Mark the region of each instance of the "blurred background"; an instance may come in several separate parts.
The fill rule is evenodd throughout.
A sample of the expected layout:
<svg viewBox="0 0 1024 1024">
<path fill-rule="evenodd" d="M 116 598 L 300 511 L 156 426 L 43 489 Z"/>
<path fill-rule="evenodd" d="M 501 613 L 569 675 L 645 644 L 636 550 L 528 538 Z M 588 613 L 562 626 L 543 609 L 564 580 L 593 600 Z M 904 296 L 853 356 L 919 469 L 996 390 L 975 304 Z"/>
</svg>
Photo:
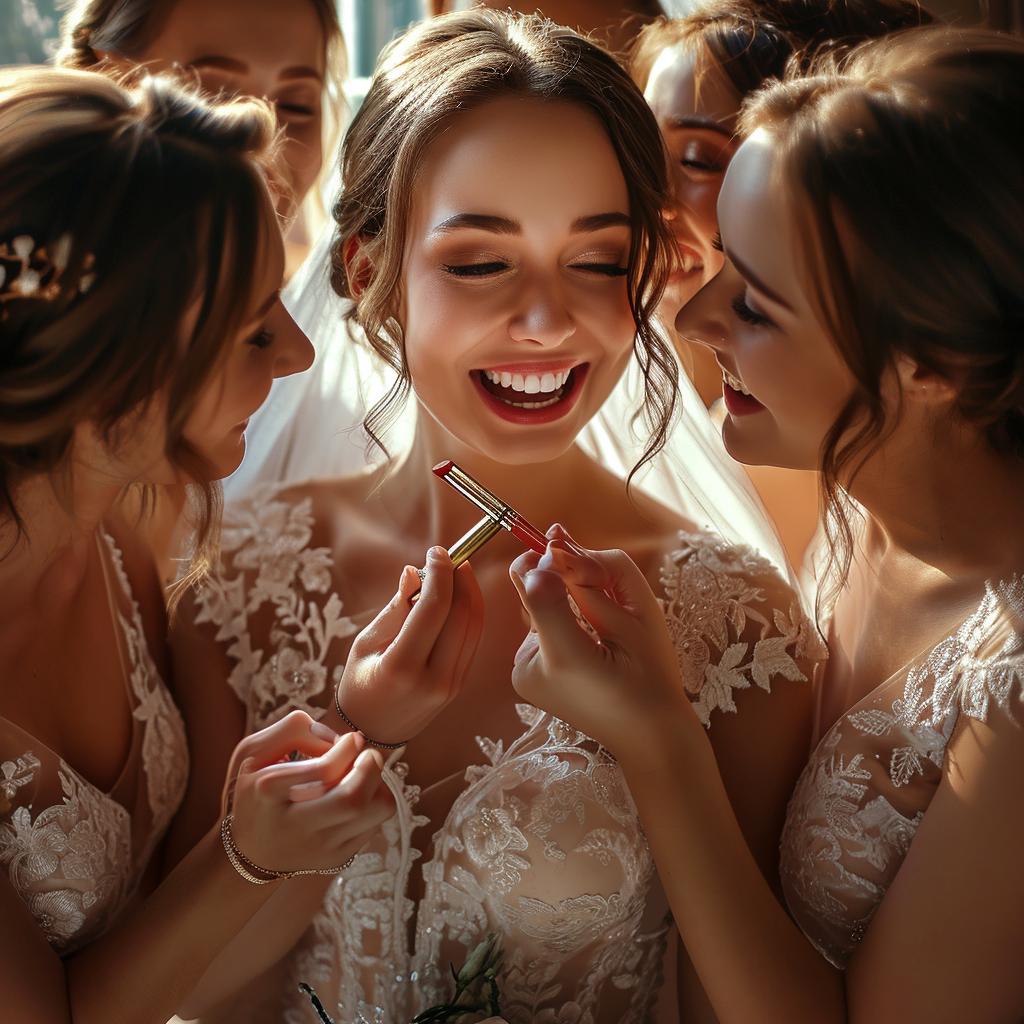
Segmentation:
<svg viewBox="0 0 1024 1024">
<path fill-rule="evenodd" d="M 342 25 L 349 49 L 350 73 L 355 80 L 371 75 L 378 51 L 402 28 L 439 7 L 470 6 L 460 0 L 338 0 Z M 0 0 L 0 64 L 28 64 L 46 62 L 56 49 L 61 13 L 59 0 Z M 986 23 L 995 28 L 1019 32 L 1024 31 L 1024 0 L 931 0 L 926 5 L 952 22 L 962 24 Z M 685 13 L 688 0 L 664 0 L 662 8 L 673 15 Z M 361 91 L 355 82 L 354 96 L 358 97 Z M 543 0 L 538 0 L 537 6 L 543 10 Z M 291 0 L 280 0 L 285 5 Z"/>
</svg>

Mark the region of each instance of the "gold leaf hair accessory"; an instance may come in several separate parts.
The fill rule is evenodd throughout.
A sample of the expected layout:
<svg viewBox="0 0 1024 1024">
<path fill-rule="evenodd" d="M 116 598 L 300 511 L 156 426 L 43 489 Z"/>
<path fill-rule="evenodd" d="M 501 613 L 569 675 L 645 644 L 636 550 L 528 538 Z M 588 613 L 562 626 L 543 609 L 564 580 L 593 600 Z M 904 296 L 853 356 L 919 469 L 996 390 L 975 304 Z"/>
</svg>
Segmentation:
<svg viewBox="0 0 1024 1024">
<path fill-rule="evenodd" d="M 0 320 L 7 318 L 7 303 L 17 299 L 32 299 L 48 302 L 56 300 L 61 292 L 61 279 L 68 263 L 73 243 L 72 236 L 66 232 L 54 244 L 37 246 L 30 235 L 20 235 L 8 242 L 0 242 Z M 84 262 L 84 273 L 78 278 L 76 294 L 86 293 L 97 276 L 91 270 L 95 258 L 90 252 Z"/>
</svg>

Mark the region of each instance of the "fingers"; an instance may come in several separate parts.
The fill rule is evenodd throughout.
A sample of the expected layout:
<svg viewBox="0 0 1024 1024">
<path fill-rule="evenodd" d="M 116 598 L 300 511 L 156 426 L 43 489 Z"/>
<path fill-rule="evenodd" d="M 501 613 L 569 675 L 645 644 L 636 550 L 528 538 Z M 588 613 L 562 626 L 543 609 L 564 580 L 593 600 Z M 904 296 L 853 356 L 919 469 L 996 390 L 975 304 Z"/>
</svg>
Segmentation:
<svg viewBox="0 0 1024 1024">
<path fill-rule="evenodd" d="M 450 679 L 452 684 L 452 696 L 458 689 L 474 657 L 482 631 L 484 615 L 483 598 L 472 569 L 467 562 L 455 570 L 453 593 L 450 610 L 430 653 L 427 664 L 430 672 L 440 679 Z"/>
<path fill-rule="evenodd" d="M 398 589 L 390 601 L 358 635 L 352 646 L 352 656 L 359 657 L 381 653 L 393 642 L 400 632 L 411 611 L 409 599 L 420 586 L 419 576 L 413 566 L 405 566 L 400 576 Z"/>
<path fill-rule="evenodd" d="M 277 763 L 296 750 L 308 757 L 316 758 L 327 752 L 339 738 L 337 733 L 324 724 L 316 721 L 303 711 L 295 710 L 277 722 L 244 738 L 236 747 L 229 762 L 228 779 L 235 777 L 242 761 L 248 759 L 253 763 L 253 769 Z"/>
<path fill-rule="evenodd" d="M 344 778 L 320 797 L 300 802 L 301 806 L 296 808 L 296 812 L 314 816 L 319 828 L 333 828 L 370 815 L 365 822 L 360 820 L 361 828 L 372 828 L 387 818 L 393 809 L 393 800 L 381 774 L 384 763 L 378 750 L 366 749 L 361 752 Z"/>
<path fill-rule="evenodd" d="M 451 607 L 454 587 L 454 572 L 448 552 L 439 545 L 428 550 L 426 561 L 426 573 L 418 602 L 411 609 L 395 641 L 395 655 L 415 664 L 422 664 L 426 662 L 445 623 Z"/>
<path fill-rule="evenodd" d="M 365 746 L 365 739 L 361 734 L 353 732 L 346 734 L 322 756 L 305 760 L 283 762 L 264 767 L 257 766 L 251 758 L 247 760 L 249 780 L 261 797 L 286 801 L 300 802 L 322 795 L 340 782 L 352 766 Z"/>
<path fill-rule="evenodd" d="M 555 524 L 549 531 L 550 538 L 547 551 L 538 561 L 538 568 L 555 571 L 562 577 L 587 619 L 596 626 L 583 604 L 596 608 L 583 591 L 601 591 L 636 618 L 651 614 L 660 614 L 660 606 L 644 574 L 625 552 L 617 549 L 598 551 L 584 549 L 577 545 L 559 525 Z"/>
<path fill-rule="evenodd" d="M 580 627 L 570 606 L 565 585 L 558 573 L 535 568 L 521 577 L 511 573 L 512 580 L 530 617 L 537 636 L 538 653 L 549 666 L 583 664 L 594 655 L 595 643 Z M 521 660 L 517 654 L 517 668 Z"/>
</svg>

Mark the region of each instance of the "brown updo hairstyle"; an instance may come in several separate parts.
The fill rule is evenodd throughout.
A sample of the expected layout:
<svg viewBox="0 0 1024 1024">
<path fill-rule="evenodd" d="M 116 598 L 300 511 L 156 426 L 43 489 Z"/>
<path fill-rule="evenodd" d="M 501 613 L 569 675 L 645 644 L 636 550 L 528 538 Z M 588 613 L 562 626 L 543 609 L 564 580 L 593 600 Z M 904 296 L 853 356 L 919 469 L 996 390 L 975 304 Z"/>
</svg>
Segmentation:
<svg viewBox="0 0 1024 1024">
<path fill-rule="evenodd" d="M 832 563 L 840 569 L 828 598 L 834 597 L 848 572 L 854 540 L 839 480 L 849 485 L 866 459 L 884 443 L 900 414 L 884 401 L 881 386 L 902 354 L 955 384 L 954 419 L 980 430 L 994 448 L 1024 458 L 1024 40 L 981 30 L 950 30 L 935 25 L 867 44 L 845 62 L 811 77 L 774 85 L 754 98 L 742 117 L 742 131 L 768 131 L 798 229 L 810 292 L 822 322 L 856 380 L 856 389 L 824 440 L 821 453 L 822 491 Z"/>
<path fill-rule="evenodd" d="M 461 112 L 505 96 L 574 103 L 598 117 L 617 155 L 628 190 L 632 234 L 626 279 L 630 306 L 637 331 L 634 348 L 645 378 L 644 409 L 653 434 L 638 468 L 663 446 L 676 401 L 678 384 L 672 351 L 651 324 L 670 266 L 671 241 L 661 216 L 668 190 L 666 162 L 657 123 L 637 87 L 612 56 L 584 38 L 535 15 L 521 16 L 478 9 L 441 16 L 418 24 L 384 51 L 365 99 L 348 130 L 343 146 L 342 189 L 333 211 L 339 230 L 332 249 L 332 286 L 340 296 L 355 300 L 349 315 L 359 324 L 372 348 L 399 376 L 390 391 L 368 414 L 364 423 L 371 443 L 386 452 L 381 436 L 407 398 L 411 384 L 397 312 L 406 231 L 416 180 L 429 146 Z M 346 270 L 345 255 L 357 240 L 373 273 L 363 290 L 354 289 Z"/>
<path fill-rule="evenodd" d="M 710 58 L 711 65 L 721 69 L 741 99 L 771 80 L 783 78 L 791 58 L 804 71 L 815 56 L 839 53 L 867 39 L 876 38 L 903 28 L 933 23 L 935 17 L 913 0 L 754 0 L 705 0 L 694 7 L 689 15 L 678 19 L 658 18 L 642 30 L 630 54 L 631 72 L 642 90 L 658 57 L 666 49 L 680 45 L 697 49 Z"/>
<path fill-rule="evenodd" d="M 129 90 L 93 73 L 39 68 L 0 70 L 0 244 L 26 238 L 66 264 L 48 294 L 8 296 L 0 323 L 0 518 L 13 523 L 15 544 L 23 529 L 17 506 L 18 481 L 30 475 L 67 472 L 75 425 L 91 420 L 113 452 L 135 426 L 138 414 L 158 391 L 167 395 L 166 454 L 193 481 L 196 534 L 194 569 L 203 571 L 215 552 L 221 498 L 204 459 L 181 436 L 202 388 L 253 311 L 267 253 L 279 230 L 258 160 L 269 158 L 276 130 L 267 105 L 253 99 L 216 107 L 168 80 L 149 78 Z M 188 313 L 197 317 L 190 337 L 182 334 Z"/>
</svg>

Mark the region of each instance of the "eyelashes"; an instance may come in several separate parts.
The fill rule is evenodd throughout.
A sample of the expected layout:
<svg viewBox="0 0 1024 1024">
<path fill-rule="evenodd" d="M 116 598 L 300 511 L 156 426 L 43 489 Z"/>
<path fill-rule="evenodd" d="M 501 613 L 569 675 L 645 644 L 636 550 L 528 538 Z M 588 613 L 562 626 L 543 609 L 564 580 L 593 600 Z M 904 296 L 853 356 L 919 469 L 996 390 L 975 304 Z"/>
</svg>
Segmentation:
<svg viewBox="0 0 1024 1024">
<path fill-rule="evenodd" d="M 720 232 L 716 231 L 715 235 L 711 242 L 712 248 L 715 250 L 724 254 L 724 247 Z"/>
<path fill-rule="evenodd" d="M 502 262 L 488 262 L 453 265 L 441 264 L 442 268 L 445 272 L 457 277 L 480 278 L 499 274 L 509 269 L 509 265 Z M 580 263 L 570 264 L 572 268 L 610 277 L 622 277 L 627 275 L 629 267 L 622 267 L 615 263 Z"/>
<path fill-rule="evenodd" d="M 591 264 L 580 264 L 576 265 L 577 268 L 586 270 L 612 277 L 624 277 L 628 272 L 628 268 L 619 266 L 613 263 L 593 263 Z"/>
<path fill-rule="evenodd" d="M 274 342 L 274 336 L 265 327 L 250 340 L 250 344 L 259 349 L 266 349 Z"/>
<path fill-rule="evenodd" d="M 740 293 L 731 302 L 731 306 L 735 314 L 741 321 L 758 326 L 775 326 L 774 321 L 762 314 L 752 309 L 747 303 L 745 297 L 745 293 Z"/>
<path fill-rule="evenodd" d="M 443 269 L 451 275 L 463 277 L 481 277 L 499 273 L 507 269 L 509 265 L 499 262 L 492 262 L 488 263 L 477 263 L 457 265 L 442 264 Z"/>
</svg>

